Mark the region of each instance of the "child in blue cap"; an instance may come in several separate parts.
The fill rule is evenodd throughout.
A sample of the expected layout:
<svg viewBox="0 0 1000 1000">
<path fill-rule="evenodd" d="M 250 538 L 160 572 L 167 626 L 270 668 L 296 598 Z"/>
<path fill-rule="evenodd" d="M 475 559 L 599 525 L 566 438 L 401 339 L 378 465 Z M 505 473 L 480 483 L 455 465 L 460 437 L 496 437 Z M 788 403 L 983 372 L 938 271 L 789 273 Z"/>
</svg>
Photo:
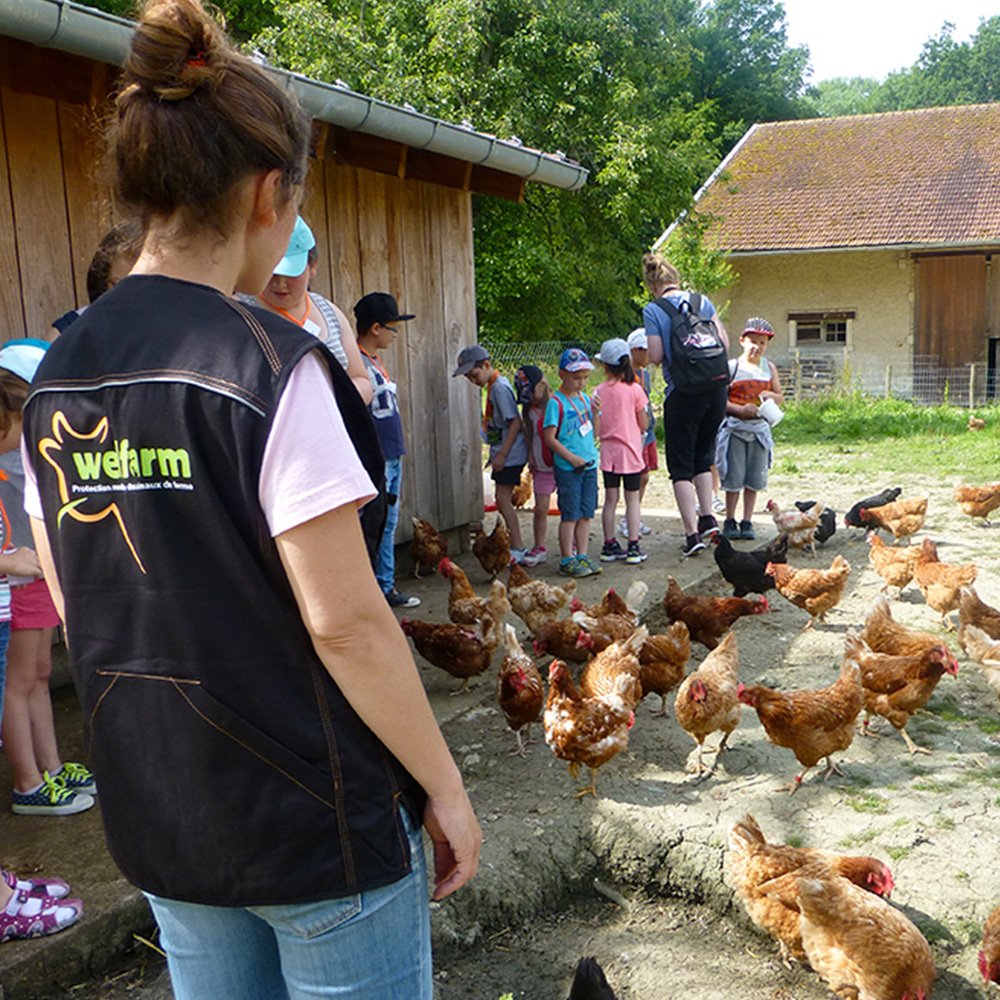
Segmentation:
<svg viewBox="0 0 1000 1000">
<path fill-rule="evenodd" d="M 562 354 L 559 365 L 560 387 L 552 396 L 547 407 L 543 425 L 544 440 L 553 455 L 560 514 L 559 540 L 561 552 L 560 574 L 574 577 L 585 577 L 602 572 L 600 563 L 590 558 L 588 552 L 590 523 L 597 505 L 597 475 L 598 453 L 595 439 L 598 431 L 599 402 L 592 399 L 583 391 L 593 366 L 585 352 L 578 348 L 568 348 Z"/>
</svg>

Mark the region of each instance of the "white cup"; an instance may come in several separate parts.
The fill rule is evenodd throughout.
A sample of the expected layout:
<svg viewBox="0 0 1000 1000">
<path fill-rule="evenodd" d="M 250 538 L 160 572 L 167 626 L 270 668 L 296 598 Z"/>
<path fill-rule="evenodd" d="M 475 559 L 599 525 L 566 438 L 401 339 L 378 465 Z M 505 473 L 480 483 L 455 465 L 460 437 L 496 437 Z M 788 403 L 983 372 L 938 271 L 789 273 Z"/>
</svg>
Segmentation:
<svg viewBox="0 0 1000 1000">
<path fill-rule="evenodd" d="M 784 418 L 784 414 L 773 398 L 768 398 L 761 403 L 758 408 L 759 414 L 772 426 L 776 425 Z"/>
</svg>

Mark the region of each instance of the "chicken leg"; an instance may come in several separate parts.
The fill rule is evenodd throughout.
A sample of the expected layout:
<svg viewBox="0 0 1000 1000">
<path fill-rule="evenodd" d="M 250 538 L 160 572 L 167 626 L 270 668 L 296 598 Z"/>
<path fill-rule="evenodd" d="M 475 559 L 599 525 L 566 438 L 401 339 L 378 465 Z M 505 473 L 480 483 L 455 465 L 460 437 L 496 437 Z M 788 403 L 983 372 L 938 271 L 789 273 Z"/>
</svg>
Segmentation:
<svg viewBox="0 0 1000 1000">
<path fill-rule="evenodd" d="M 911 755 L 918 753 L 921 753 L 930 755 L 932 751 L 930 749 L 922 747 L 914 743 L 906 731 L 905 726 L 899 730 L 899 731 L 906 744 Z"/>
</svg>

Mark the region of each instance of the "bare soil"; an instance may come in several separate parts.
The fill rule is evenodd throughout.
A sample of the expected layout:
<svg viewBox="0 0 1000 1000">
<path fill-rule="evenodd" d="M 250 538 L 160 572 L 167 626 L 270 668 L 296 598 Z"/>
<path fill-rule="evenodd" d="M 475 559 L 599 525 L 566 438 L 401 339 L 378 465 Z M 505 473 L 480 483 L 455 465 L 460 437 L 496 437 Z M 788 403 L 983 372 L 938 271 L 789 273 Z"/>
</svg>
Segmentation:
<svg viewBox="0 0 1000 1000">
<path fill-rule="evenodd" d="M 467 782 L 485 833 L 481 871 L 472 884 L 433 910 L 436 982 L 439 1000 L 496 1000 L 508 992 L 515 998 L 563 1000 L 580 956 L 597 955 L 621 1000 L 814 1000 L 831 995 L 808 967 L 783 968 L 771 942 L 750 925 L 723 878 L 725 833 L 735 818 L 752 811 L 773 840 L 877 855 L 891 865 L 897 885 L 893 900 L 916 922 L 932 944 L 939 971 L 934 1000 L 981 997 L 976 961 L 983 920 L 1000 899 L 996 873 L 1000 795 L 1000 704 L 950 635 L 945 637 L 961 663 L 958 679 L 945 676 L 928 706 L 908 727 L 913 739 L 933 752 L 911 757 L 896 732 L 885 726 L 881 738 L 857 738 L 840 760 L 846 776 L 822 782 L 817 768 L 793 797 L 779 790 L 799 769 L 792 753 L 769 744 L 753 710 L 747 709 L 714 776 L 699 782 L 686 770 L 693 744 L 672 717 L 652 717 L 659 700 L 651 696 L 639 709 L 628 749 L 600 770 L 597 798 L 578 799 L 564 763 L 555 759 L 538 733 L 526 760 L 508 754 L 515 743 L 496 705 L 494 674 L 474 679 L 468 693 L 452 696 L 457 681 L 418 659 L 424 683 Z M 808 617 L 772 591 L 773 613 L 737 622 L 742 679 L 784 688 L 825 686 L 837 676 L 846 629 L 861 625 L 882 583 L 869 567 L 862 533 L 842 526 L 815 558 L 793 552 L 792 565 L 828 565 L 837 552 L 853 567 L 845 596 L 823 627 L 802 631 Z M 1000 531 L 975 526 L 956 509 L 949 484 L 914 475 L 902 481 L 862 482 L 845 475 L 817 474 L 772 475 L 770 494 L 786 507 L 795 499 L 822 499 L 841 514 L 853 501 L 889 485 L 902 485 L 905 495 L 931 494 L 925 532 L 939 542 L 942 560 L 978 563 L 980 597 L 1000 607 Z M 580 581 L 581 598 L 594 601 L 611 584 L 623 593 L 635 577 L 650 584 L 644 617 L 652 629 L 663 623 L 661 602 L 668 575 L 703 593 L 728 594 L 709 551 L 692 560 L 680 559 L 681 530 L 664 473 L 658 473 L 647 495 L 643 519 L 655 530 L 643 543 L 651 557 L 639 567 L 611 564 L 601 576 Z M 401 579 L 400 587 L 421 597 L 423 604 L 406 615 L 446 621 L 447 584 L 439 578 Z M 892 603 L 894 615 L 906 624 L 938 632 L 940 620 L 913 588 Z M 168 998 L 165 980 L 152 975 L 145 986 L 126 977 L 92 996 Z M 468 552 L 458 558 L 481 593 L 489 582 Z M 775 535 L 769 518 L 758 513 L 756 522 L 759 544 Z M 535 573 L 556 580 L 556 563 L 552 559 Z M 706 651 L 696 645 L 693 660 L 701 661 Z"/>
</svg>

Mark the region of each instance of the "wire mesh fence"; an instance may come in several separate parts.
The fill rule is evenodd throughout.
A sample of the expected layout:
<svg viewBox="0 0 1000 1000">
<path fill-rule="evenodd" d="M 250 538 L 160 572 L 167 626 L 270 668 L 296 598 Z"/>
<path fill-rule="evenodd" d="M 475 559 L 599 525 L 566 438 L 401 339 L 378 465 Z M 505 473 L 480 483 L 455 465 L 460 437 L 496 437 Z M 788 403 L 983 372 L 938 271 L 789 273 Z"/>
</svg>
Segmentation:
<svg viewBox="0 0 1000 1000">
<path fill-rule="evenodd" d="M 829 394 L 859 392 L 872 398 L 896 398 L 922 405 L 950 405 L 973 408 L 997 401 L 1000 385 L 996 370 L 983 363 L 949 367 L 942 366 L 936 356 L 915 355 L 911 360 L 887 364 L 853 355 L 848 363 L 839 366 L 832 358 L 796 357 L 778 366 L 786 401 L 810 399 Z M 592 356 L 600 345 L 580 342 L 569 345 L 556 341 L 522 343 L 500 342 L 483 342 L 497 368 L 510 377 L 523 364 L 532 364 L 542 368 L 553 385 L 560 355 L 566 346 L 580 346 Z M 653 367 L 653 402 L 662 398 L 663 384 L 658 367 Z"/>
</svg>

